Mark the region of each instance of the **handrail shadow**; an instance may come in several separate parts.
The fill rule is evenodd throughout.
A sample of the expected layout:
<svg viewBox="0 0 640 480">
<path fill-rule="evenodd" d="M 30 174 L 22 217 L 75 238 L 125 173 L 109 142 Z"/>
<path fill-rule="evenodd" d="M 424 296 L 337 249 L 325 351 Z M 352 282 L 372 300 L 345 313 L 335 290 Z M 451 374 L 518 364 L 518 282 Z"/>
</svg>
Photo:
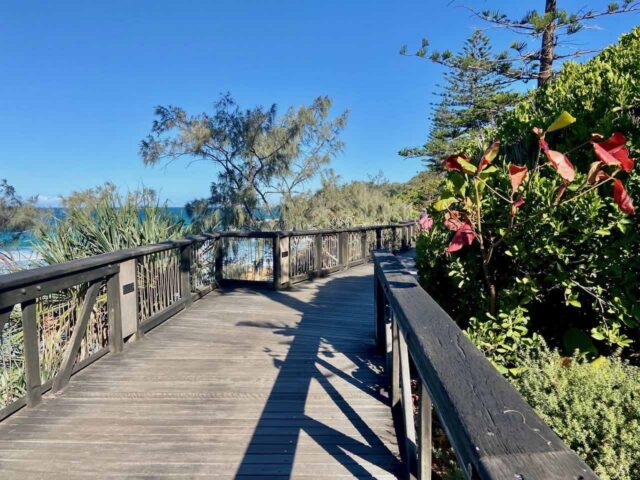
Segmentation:
<svg viewBox="0 0 640 480">
<path fill-rule="evenodd" d="M 238 322 L 239 325 L 273 329 L 274 334 L 290 338 L 289 349 L 284 359 L 273 358 L 274 364 L 279 370 L 235 477 L 243 479 L 256 473 L 250 457 L 261 453 L 265 437 L 271 436 L 273 417 L 283 410 L 278 406 L 284 396 L 288 399 L 288 415 L 297 428 L 288 429 L 280 441 L 287 446 L 287 461 L 279 464 L 278 476 L 289 478 L 292 473 L 300 435 L 304 432 L 357 478 L 372 478 L 373 474 L 355 460 L 359 458 L 391 474 L 399 475 L 403 467 L 401 462 L 336 388 L 329 378 L 337 377 L 386 406 L 390 405 L 386 389 L 387 382 L 382 366 L 383 359 L 377 355 L 373 338 L 373 319 L 369 338 L 362 336 L 362 330 L 342 333 L 329 324 L 319 327 L 319 317 L 326 318 L 326 305 L 344 292 L 347 284 L 356 281 L 368 287 L 372 280 L 372 276 L 352 276 L 340 275 L 321 282 L 310 301 L 306 302 L 297 299 L 287 292 L 263 292 L 271 299 L 301 313 L 301 317 L 296 327 L 279 327 L 276 322 Z M 305 410 L 313 379 L 318 383 L 331 401 L 363 440 L 351 437 L 316 419 Z M 356 367 L 351 375 L 332 364 L 329 359 L 335 355 L 324 347 L 334 348 L 338 354 L 346 356 Z M 354 344 L 354 340 L 349 335 L 358 337 L 369 346 L 371 355 L 364 359 L 361 350 L 354 352 L 347 347 Z M 288 395 L 291 377 L 296 379 L 297 390 L 294 396 Z M 363 315 L 352 308 L 351 314 Z"/>
</svg>

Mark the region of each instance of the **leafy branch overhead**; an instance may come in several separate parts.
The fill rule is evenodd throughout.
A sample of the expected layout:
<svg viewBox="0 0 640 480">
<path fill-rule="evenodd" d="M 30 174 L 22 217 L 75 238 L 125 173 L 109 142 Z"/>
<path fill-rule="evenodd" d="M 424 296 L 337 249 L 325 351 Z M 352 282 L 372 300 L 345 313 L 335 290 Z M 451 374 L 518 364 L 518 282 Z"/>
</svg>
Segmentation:
<svg viewBox="0 0 640 480">
<path fill-rule="evenodd" d="M 557 7 L 557 0 L 545 0 L 544 11 L 529 10 L 520 18 L 512 18 L 499 11 L 477 10 L 473 7 L 465 7 L 471 14 L 485 23 L 487 29 L 499 28 L 508 30 L 522 38 L 512 42 L 508 49 L 493 55 L 489 58 L 479 58 L 469 64 L 461 65 L 455 55 L 448 50 L 441 51 L 429 49 L 429 41 L 424 37 L 420 48 L 411 54 L 421 58 L 425 58 L 454 70 L 464 69 L 497 74 L 501 76 L 504 83 L 536 81 L 541 85 L 547 82 L 553 75 L 553 66 L 555 62 L 584 56 L 599 51 L 598 49 L 574 49 L 570 37 L 592 27 L 591 23 L 601 17 L 640 11 L 640 2 L 635 0 L 624 0 L 620 2 L 612 2 L 598 10 L 590 8 L 572 12 Z M 408 55 L 408 47 L 402 46 L 401 54 Z M 536 46 L 529 46 L 533 42 Z"/>
<path fill-rule="evenodd" d="M 217 210 L 223 226 L 258 228 L 265 218 L 278 219 L 276 203 L 299 192 L 308 181 L 324 170 L 334 155 L 343 149 L 339 136 L 347 121 L 347 111 L 331 120 L 329 113 L 332 102 L 328 97 L 318 97 L 308 106 L 289 109 L 283 116 L 278 116 L 275 104 L 267 109 L 259 107 L 243 111 L 228 93 L 214 103 L 213 112 L 191 115 L 176 106 L 156 107 L 157 120 L 153 124 L 150 135 L 141 142 L 140 153 L 146 165 L 166 164 L 183 158 L 214 163 L 217 175 L 211 186 L 211 196 L 206 201 L 211 209 Z M 198 207 L 202 211 L 202 200 Z"/>
</svg>

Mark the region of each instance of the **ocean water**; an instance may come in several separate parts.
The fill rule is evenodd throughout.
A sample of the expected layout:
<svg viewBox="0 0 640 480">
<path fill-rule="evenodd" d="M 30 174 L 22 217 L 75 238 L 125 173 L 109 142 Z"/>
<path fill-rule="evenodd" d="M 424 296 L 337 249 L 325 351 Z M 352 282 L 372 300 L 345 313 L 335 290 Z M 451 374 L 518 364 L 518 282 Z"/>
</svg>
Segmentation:
<svg viewBox="0 0 640 480">
<path fill-rule="evenodd" d="M 17 242 L 11 242 L 15 232 L 0 232 L 0 245 L 6 246 L 10 257 L 23 267 L 32 266 L 38 263 L 38 259 L 37 254 L 34 249 L 34 243 L 38 241 L 33 231 L 24 231 Z M 58 219 L 64 218 L 66 214 L 66 209 L 62 208 L 53 208 L 42 211 L 43 217 L 49 221 L 54 222 Z M 187 224 L 190 222 L 185 209 L 180 207 L 168 207 L 169 213 L 182 220 Z M 0 274 L 4 267 L 0 264 Z"/>
</svg>

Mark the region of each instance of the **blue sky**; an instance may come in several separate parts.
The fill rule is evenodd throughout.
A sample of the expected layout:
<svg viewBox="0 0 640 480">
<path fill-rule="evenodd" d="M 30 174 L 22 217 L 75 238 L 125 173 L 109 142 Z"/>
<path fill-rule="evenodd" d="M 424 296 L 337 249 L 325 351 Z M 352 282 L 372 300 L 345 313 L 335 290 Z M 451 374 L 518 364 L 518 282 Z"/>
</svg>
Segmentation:
<svg viewBox="0 0 640 480">
<path fill-rule="evenodd" d="M 44 203 L 57 196 L 112 180 L 123 189 L 133 189 L 142 184 L 158 189 L 171 205 L 180 206 L 193 197 L 205 196 L 214 173 L 213 165 L 176 163 L 166 168 L 144 167 L 138 155 L 139 141 L 149 132 L 155 104 L 175 104 L 194 112 L 207 110 L 220 93 L 230 91 L 243 106 L 279 104 L 280 109 L 309 102 L 318 95 L 328 95 L 335 100 L 335 112 L 351 109 L 350 121 L 343 137 L 347 147 L 332 165 L 345 180 L 366 178 L 381 171 L 390 180 L 405 181 L 421 169 L 420 162 L 402 159 L 396 154 L 401 147 L 421 144 L 426 136 L 430 101 L 442 70 L 431 63 L 398 55 L 401 44 L 417 47 L 425 35 L 436 48 L 456 50 L 479 22 L 460 6 L 470 3 L 447 0 L 398 1 L 314 0 L 118 1 L 39 2 L 3 0 L 0 9 L 0 179 L 5 177 L 24 195 L 40 194 Z M 627 15 L 599 21 L 599 28 L 577 38 L 586 47 L 606 45 L 639 22 L 637 16 Z M 526 9 L 540 7 L 543 2 L 475 1 L 476 8 L 498 8 L 521 13 Z M 568 9 L 607 2 L 566 0 L 558 2 Z"/>
</svg>

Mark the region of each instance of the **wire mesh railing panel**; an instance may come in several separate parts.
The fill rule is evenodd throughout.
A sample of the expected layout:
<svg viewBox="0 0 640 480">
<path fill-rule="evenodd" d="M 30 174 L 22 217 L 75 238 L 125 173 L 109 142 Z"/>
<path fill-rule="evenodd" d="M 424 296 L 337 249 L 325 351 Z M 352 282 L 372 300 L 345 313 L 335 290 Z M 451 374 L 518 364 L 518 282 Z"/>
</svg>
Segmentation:
<svg viewBox="0 0 640 480">
<path fill-rule="evenodd" d="M 367 252 L 369 256 L 371 251 L 376 249 L 377 244 L 376 235 L 376 231 L 374 230 L 367 230 L 366 234 Z"/>
<path fill-rule="evenodd" d="M 67 347 L 79 319 L 88 285 L 84 284 L 38 298 L 36 302 L 36 315 L 38 330 L 40 369 L 41 381 L 44 383 L 54 378 L 59 371 Z M 102 282 L 85 331 L 75 362 L 80 362 L 108 346 L 108 316 L 106 283 Z"/>
<path fill-rule="evenodd" d="M 322 236 L 322 269 L 329 269 L 335 267 L 339 265 L 339 234 L 326 234 Z"/>
<path fill-rule="evenodd" d="M 400 250 L 400 231 L 396 231 L 392 228 L 382 229 L 382 242 L 383 248 L 388 249 L 392 251 Z"/>
<path fill-rule="evenodd" d="M 180 274 L 180 253 L 178 249 L 172 249 L 146 255 L 137 259 L 136 266 L 136 274 L 138 298 L 138 319 L 140 323 L 161 312 L 181 299 Z"/>
<path fill-rule="evenodd" d="M 223 239 L 223 252 L 222 273 L 223 279 L 236 280 L 261 281 L 273 281 L 273 239 L 266 238 L 228 237 Z"/>
<path fill-rule="evenodd" d="M 191 292 L 198 292 L 209 287 L 214 283 L 215 276 L 215 264 L 216 244 L 215 240 L 211 239 L 202 242 L 194 243 L 191 252 L 191 273 L 190 271 Z"/>
<path fill-rule="evenodd" d="M 305 235 L 303 236 L 291 236 L 290 239 L 289 251 L 290 265 L 289 276 L 294 277 L 312 273 L 315 268 L 315 236 L 311 235 Z"/>
<path fill-rule="evenodd" d="M 362 244 L 363 234 L 360 232 L 348 232 L 348 256 L 349 262 L 354 262 L 363 259 L 362 250 Z"/>
<path fill-rule="evenodd" d="M 0 409 L 23 397 L 26 392 L 26 381 L 24 365 L 24 351 L 22 321 L 20 307 L 17 305 L 7 314 L 4 326 L 0 332 Z"/>
</svg>

